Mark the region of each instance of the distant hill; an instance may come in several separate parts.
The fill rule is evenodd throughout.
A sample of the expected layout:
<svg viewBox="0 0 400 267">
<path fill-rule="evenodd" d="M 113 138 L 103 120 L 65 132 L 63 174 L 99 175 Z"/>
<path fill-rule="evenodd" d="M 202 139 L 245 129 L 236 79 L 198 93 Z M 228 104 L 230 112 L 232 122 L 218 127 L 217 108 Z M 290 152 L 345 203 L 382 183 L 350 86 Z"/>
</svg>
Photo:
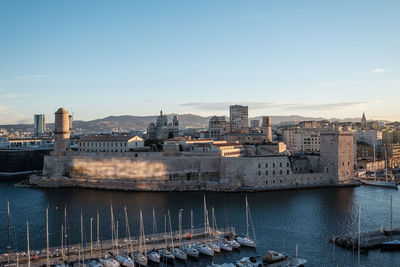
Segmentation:
<svg viewBox="0 0 400 267">
<path fill-rule="evenodd" d="M 155 123 L 158 115 L 152 116 L 139 116 L 123 115 L 121 116 L 110 116 L 105 118 L 88 121 L 82 121 L 78 120 L 74 121 L 74 128 L 79 128 L 86 132 L 94 132 L 109 131 L 114 128 L 142 130 L 147 129 L 148 125 L 153 122 Z M 187 128 L 206 128 L 211 117 L 204 117 L 192 114 L 181 114 L 179 115 L 180 126 Z M 296 122 L 316 120 L 326 120 L 325 118 L 317 117 L 306 117 L 295 115 L 288 116 L 270 116 L 272 124 L 277 124 L 283 122 Z M 17 124 L 13 125 L 0 125 L 0 128 L 11 129 L 20 129 L 25 130 L 34 128 L 32 124 Z M 346 118 L 344 119 L 330 118 L 329 121 L 352 122 L 360 122 L 360 118 Z M 175 114 L 167 114 L 168 121 L 172 123 L 172 119 Z M 48 123 L 47 127 L 52 130 L 54 127 L 53 123 Z M 250 119 L 262 120 L 261 116 L 257 117 L 251 118 Z M 381 121 L 385 123 L 389 121 Z"/>
</svg>

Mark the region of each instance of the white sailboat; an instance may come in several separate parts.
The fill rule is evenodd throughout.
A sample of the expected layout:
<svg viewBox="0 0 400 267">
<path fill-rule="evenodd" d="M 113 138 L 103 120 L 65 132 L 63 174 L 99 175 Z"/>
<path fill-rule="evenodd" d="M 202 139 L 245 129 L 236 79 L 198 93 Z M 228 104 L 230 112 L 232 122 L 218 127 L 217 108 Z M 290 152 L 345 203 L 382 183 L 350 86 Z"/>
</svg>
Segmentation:
<svg viewBox="0 0 400 267">
<path fill-rule="evenodd" d="M 147 266 L 148 261 L 147 259 L 146 250 L 146 246 L 144 228 L 143 221 L 142 210 L 140 209 L 140 226 L 139 245 L 139 249 L 138 253 L 135 253 L 134 256 L 135 263 L 136 263 L 141 266 Z"/>
<path fill-rule="evenodd" d="M 148 260 L 154 263 L 159 264 L 160 262 L 160 254 L 154 249 L 148 252 L 147 251 L 147 256 Z M 155 210 L 153 206 L 153 237 L 155 236 L 157 232 L 156 217 Z"/>
<path fill-rule="evenodd" d="M 214 252 L 213 248 L 212 248 L 206 244 L 198 243 L 197 243 L 193 245 L 200 253 L 209 256 L 214 256 Z M 208 221 L 208 214 L 207 210 L 205 194 L 203 198 L 204 212 L 204 235 L 206 238 L 209 232 Z"/>
<path fill-rule="evenodd" d="M 172 251 L 176 259 L 178 259 L 186 262 L 187 258 L 187 257 L 186 253 L 179 248 L 174 246 L 172 233 L 172 229 L 171 220 L 170 212 L 168 209 L 168 211 L 169 229 L 171 241 L 172 247 Z"/>
<path fill-rule="evenodd" d="M 118 261 L 117 261 L 113 258 L 107 255 L 102 259 L 100 259 L 100 263 L 103 264 L 104 267 L 119 267 L 120 265 Z M 110 205 L 111 223 L 111 239 L 112 247 L 115 247 L 114 246 L 114 222 L 113 209 L 112 205 Z M 112 249 L 112 251 L 114 251 L 113 248 Z"/>
<path fill-rule="evenodd" d="M 168 235 L 169 235 L 167 231 L 167 215 L 164 216 L 165 228 L 165 248 L 159 249 L 159 254 L 163 261 L 172 263 L 175 259 L 175 255 L 168 249 Z"/>
<path fill-rule="evenodd" d="M 185 242 L 184 242 L 181 247 L 180 247 L 182 251 L 186 253 L 187 256 L 197 259 L 199 255 L 199 251 L 196 249 L 191 245 Z M 179 237 L 181 244 L 182 242 L 182 208 L 179 213 Z M 192 222 L 193 214 L 192 209 L 191 212 L 191 230 L 193 233 L 193 226 Z M 192 235 L 193 237 L 193 234 Z"/>
<path fill-rule="evenodd" d="M 236 237 L 236 241 L 242 246 L 251 247 L 255 248 L 256 246 L 256 240 L 254 228 L 252 221 L 248 203 L 247 196 L 246 197 L 245 201 L 246 203 L 246 227 L 247 233 L 246 231 L 246 236 L 240 236 Z M 251 240 L 249 234 L 249 217 L 252 228 L 253 236 L 254 240 Z"/>
<path fill-rule="evenodd" d="M 360 179 L 360 181 L 362 184 L 374 186 L 386 187 L 398 189 L 397 186 L 397 182 L 392 180 L 393 181 L 389 181 L 388 177 L 387 160 L 387 154 L 385 149 L 385 181 L 379 180 L 376 179 L 375 159 L 375 145 L 374 147 L 373 153 L 374 155 L 373 167 L 374 173 L 374 178 L 373 180 L 369 179 Z"/>
<path fill-rule="evenodd" d="M 135 265 L 133 259 L 127 255 L 122 253 L 120 253 L 113 258 L 119 262 L 121 266 L 128 267 L 134 267 Z M 132 243 L 130 233 L 129 223 L 127 214 L 126 205 L 124 208 L 125 217 L 126 235 L 127 237 L 128 235 L 129 249 L 129 250 L 131 254 L 133 250 L 132 247 Z"/>
</svg>

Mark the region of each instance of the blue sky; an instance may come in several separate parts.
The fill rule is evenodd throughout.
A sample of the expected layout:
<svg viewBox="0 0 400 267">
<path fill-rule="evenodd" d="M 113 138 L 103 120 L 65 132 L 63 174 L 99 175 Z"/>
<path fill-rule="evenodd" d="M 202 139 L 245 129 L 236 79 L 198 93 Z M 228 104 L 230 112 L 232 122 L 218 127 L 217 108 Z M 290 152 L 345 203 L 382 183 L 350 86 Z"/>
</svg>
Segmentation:
<svg viewBox="0 0 400 267">
<path fill-rule="evenodd" d="M 0 124 L 25 122 L 33 123 L 33 113 L 45 113 L 49 122 L 54 121 L 53 113 L 61 105 L 74 113 L 75 119 L 88 120 L 113 115 L 155 115 L 162 109 L 167 113 L 190 113 L 202 115 L 227 115 L 229 104 L 249 104 L 249 115 L 295 115 L 343 118 L 360 116 L 364 110 L 370 119 L 400 120 L 400 1 L 347 1 L 289 1 L 283 0 L 245 1 L 225 0 L 199 1 L 90 1 L 0 1 Z"/>
</svg>

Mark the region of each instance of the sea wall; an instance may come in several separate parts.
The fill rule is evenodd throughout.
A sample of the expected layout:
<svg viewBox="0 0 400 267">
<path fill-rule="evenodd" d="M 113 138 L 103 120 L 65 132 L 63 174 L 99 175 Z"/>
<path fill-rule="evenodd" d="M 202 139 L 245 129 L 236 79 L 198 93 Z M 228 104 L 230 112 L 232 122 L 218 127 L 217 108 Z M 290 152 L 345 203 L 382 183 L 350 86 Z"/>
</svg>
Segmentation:
<svg viewBox="0 0 400 267">
<path fill-rule="evenodd" d="M 69 152 L 59 156 L 46 156 L 44 162 L 43 176 L 32 176 L 30 180 L 32 185 L 50 187 L 70 187 L 74 186 L 105 189 L 144 191 L 195 191 L 199 190 L 210 191 L 244 191 L 318 187 L 334 185 L 332 178 L 322 173 L 311 173 L 293 174 L 289 161 L 286 156 L 249 157 L 230 158 L 211 156 L 172 156 L 140 157 L 127 153 L 91 153 Z"/>
</svg>

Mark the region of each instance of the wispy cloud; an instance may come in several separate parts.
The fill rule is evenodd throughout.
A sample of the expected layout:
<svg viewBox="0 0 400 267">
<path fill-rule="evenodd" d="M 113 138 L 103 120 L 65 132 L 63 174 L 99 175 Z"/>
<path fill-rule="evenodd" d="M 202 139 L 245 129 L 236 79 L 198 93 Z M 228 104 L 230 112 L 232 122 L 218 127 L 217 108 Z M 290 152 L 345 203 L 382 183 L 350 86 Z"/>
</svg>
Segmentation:
<svg viewBox="0 0 400 267">
<path fill-rule="evenodd" d="M 383 73 L 387 71 L 385 70 L 380 68 L 376 68 L 376 69 L 371 70 L 371 72 L 376 73 Z"/>
<path fill-rule="evenodd" d="M 247 105 L 251 110 L 266 109 L 276 108 L 288 111 L 303 110 L 337 110 L 344 109 L 370 104 L 373 102 L 363 101 L 359 101 L 357 102 L 346 102 L 330 103 L 318 104 L 296 103 L 285 103 L 263 102 L 246 102 L 234 103 L 224 102 L 210 103 L 200 102 L 184 103 L 179 106 L 194 108 L 200 110 L 206 110 L 227 111 L 230 105 L 234 104 Z"/>
<path fill-rule="evenodd" d="M 0 97 L 3 98 L 16 98 L 30 96 L 33 94 L 27 93 L 6 93 L 4 94 L 0 93 Z"/>
<path fill-rule="evenodd" d="M 30 75 L 25 75 L 10 77 L 13 79 L 34 79 L 48 77 L 48 75 L 44 74 L 34 74 Z"/>
</svg>

